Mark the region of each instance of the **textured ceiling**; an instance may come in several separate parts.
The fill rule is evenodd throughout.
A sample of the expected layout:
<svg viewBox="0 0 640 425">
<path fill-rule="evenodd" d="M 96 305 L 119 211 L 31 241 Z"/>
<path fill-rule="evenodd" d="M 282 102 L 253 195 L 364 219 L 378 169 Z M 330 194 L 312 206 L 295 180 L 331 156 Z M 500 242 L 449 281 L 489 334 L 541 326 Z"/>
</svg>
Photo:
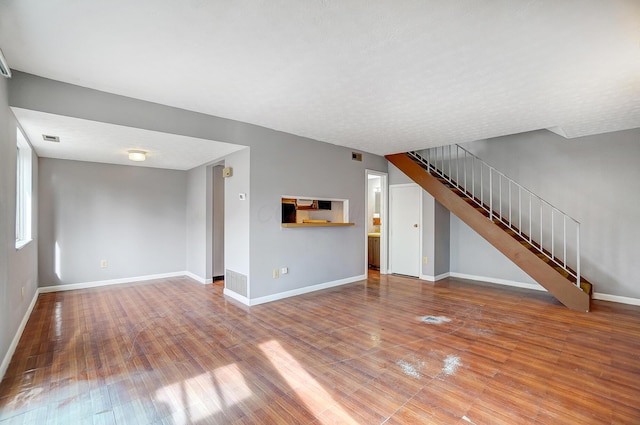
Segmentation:
<svg viewBox="0 0 640 425">
<path fill-rule="evenodd" d="M 225 155 L 243 148 L 243 146 L 128 127 L 56 115 L 17 108 L 11 108 L 33 146 L 38 156 L 44 157 L 168 169 L 187 170 L 216 160 Z M 148 152 L 147 159 L 143 162 L 133 162 L 128 160 L 128 150 L 142 150 Z M 59 143 L 44 141 L 43 134 L 59 136 Z"/>
<path fill-rule="evenodd" d="M 274 0 L 270 1 L 230 0 L 226 1 L 114 0 L 3 0 L 0 4 L 0 46 L 12 68 L 61 81 L 259 125 L 365 151 L 384 154 L 547 128 L 569 137 L 640 127 L 640 0 L 486 1 L 469 0 L 431 1 Z"/>
</svg>

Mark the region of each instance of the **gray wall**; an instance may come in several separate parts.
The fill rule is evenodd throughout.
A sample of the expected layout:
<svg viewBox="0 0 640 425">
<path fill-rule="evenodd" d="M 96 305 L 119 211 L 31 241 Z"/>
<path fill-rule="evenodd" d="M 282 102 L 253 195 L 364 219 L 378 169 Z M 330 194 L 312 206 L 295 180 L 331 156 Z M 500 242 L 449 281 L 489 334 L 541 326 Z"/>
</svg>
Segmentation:
<svg viewBox="0 0 640 425">
<path fill-rule="evenodd" d="M 423 190 L 422 195 L 423 208 L 422 239 L 423 246 L 422 251 L 422 255 L 427 258 L 427 263 L 422 262 L 422 274 L 432 278 L 450 271 L 449 263 L 450 253 L 450 236 L 449 211 L 438 202 L 430 194 Z"/>
<path fill-rule="evenodd" d="M 438 202 L 434 200 L 435 225 L 434 234 L 435 239 L 434 244 L 435 258 L 431 259 L 434 263 L 434 275 L 437 276 L 450 272 L 450 216 L 454 216 L 447 209 Z"/>
<path fill-rule="evenodd" d="M 41 286 L 86 282 L 185 271 L 185 234 L 187 173 L 180 171 L 42 158 L 40 162 L 40 201 L 39 216 L 41 232 L 39 244 L 39 278 Z M 102 258 L 108 261 L 108 268 L 100 268 Z"/>
<path fill-rule="evenodd" d="M 366 168 L 386 172 L 388 162 L 379 156 L 364 153 L 362 162 L 352 161 L 350 149 L 324 143 L 248 124 L 178 109 L 79 87 L 15 71 L 10 90 L 10 104 L 17 107 L 105 122 L 244 145 L 251 148 L 225 158 L 225 165 L 234 167 L 234 177 L 225 180 L 225 268 L 249 275 L 250 297 L 254 298 L 365 274 L 365 225 Z M 350 216 L 357 226 L 343 228 L 282 229 L 280 225 L 280 197 L 284 194 L 350 199 Z M 189 256 L 189 271 L 206 273 L 206 237 Z M 288 266 L 291 273 L 274 281 L 271 276 L 272 268 Z M 247 194 L 247 200 L 239 201 L 237 195 L 242 192 Z M 195 264 L 203 257 L 205 266 Z M 189 237 L 196 237 L 189 229 Z M 235 226 L 229 230 L 227 223 Z M 197 184 L 193 179 L 189 186 Z"/>
<path fill-rule="evenodd" d="M 211 233 L 212 239 L 212 277 L 223 276 L 225 271 L 224 264 L 224 222 L 225 188 L 224 177 L 222 177 L 223 165 L 219 165 L 212 168 L 212 182 L 213 186 L 212 201 L 212 224 L 213 228 Z"/>
<path fill-rule="evenodd" d="M 388 172 L 389 180 L 388 178 L 389 185 L 399 184 L 416 183 L 412 180 L 405 174 L 395 166 L 389 162 L 388 167 Z"/>
<path fill-rule="evenodd" d="M 526 133 L 470 143 L 465 146 L 488 163 L 547 200 L 579 221 L 581 225 L 582 274 L 593 283 L 595 292 L 628 297 L 640 298 L 640 262 L 636 261 L 640 253 L 640 201 L 637 196 L 637 183 L 640 179 L 640 167 L 637 162 L 640 157 L 640 129 L 629 130 L 573 139 L 567 139 L 545 130 Z"/>
<path fill-rule="evenodd" d="M 366 169 L 386 172 L 386 160 L 378 156 L 364 153 L 362 162 L 352 161 L 350 149 L 306 139 L 283 133 L 272 132 L 268 133 L 255 132 L 250 138 L 262 141 L 251 148 L 251 297 L 255 298 L 365 274 L 366 192 Z M 337 198 L 349 200 L 349 218 L 356 226 L 348 227 L 281 228 L 281 195 L 307 196 L 318 198 Z M 289 267 L 289 274 L 273 280 L 272 269 L 285 266 Z M 231 236 L 226 232 L 226 240 Z"/>
<path fill-rule="evenodd" d="M 206 257 L 207 239 L 207 222 L 211 218 L 207 216 L 207 201 L 208 197 L 207 188 L 207 166 L 200 166 L 188 171 L 186 206 L 186 245 L 184 246 L 186 254 L 186 270 L 203 280 L 212 277 L 207 275 L 207 264 L 210 264 Z"/>
<path fill-rule="evenodd" d="M 450 214 L 450 271 L 468 275 L 536 285 L 538 284 L 508 258 L 453 214 Z"/>
<path fill-rule="evenodd" d="M 32 241 L 20 250 L 15 250 L 16 174 L 16 137 L 17 123 L 8 106 L 7 80 L 0 77 L 0 362 L 2 366 L 0 375 L 3 375 L 10 359 L 7 355 L 12 342 L 31 301 L 36 293 L 38 280 L 37 271 L 37 250 L 38 228 L 35 218 L 38 205 L 37 187 L 38 163 L 35 153 L 32 158 L 33 206 Z M 24 287 L 24 298 L 21 294 Z"/>
<path fill-rule="evenodd" d="M 254 192 L 253 187 L 250 188 L 250 169 L 251 165 L 250 158 L 253 154 L 249 148 L 233 153 L 225 157 L 225 166 L 233 168 L 233 176 L 225 179 L 225 203 L 224 207 L 225 223 L 225 238 L 224 242 L 225 260 L 225 268 L 247 276 L 248 286 L 251 282 L 250 269 L 250 230 L 253 231 L 253 225 L 250 221 L 250 209 L 253 205 L 252 196 Z M 245 194 L 245 201 L 239 198 L 240 193 Z"/>
</svg>

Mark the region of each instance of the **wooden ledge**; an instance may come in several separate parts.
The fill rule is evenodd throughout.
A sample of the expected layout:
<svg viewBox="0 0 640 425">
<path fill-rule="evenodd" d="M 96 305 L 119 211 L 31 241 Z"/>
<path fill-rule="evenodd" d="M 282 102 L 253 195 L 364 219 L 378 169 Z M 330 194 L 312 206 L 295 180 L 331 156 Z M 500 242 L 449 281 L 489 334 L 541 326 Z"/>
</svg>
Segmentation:
<svg viewBox="0 0 640 425">
<path fill-rule="evenodd" d="M 331 223 L 281 223 L 282 228 L 288 228 L 309 227 L 335 227 L 354 226 L 356 223 L 340 223 L 335 222 Z"/>
</svg>

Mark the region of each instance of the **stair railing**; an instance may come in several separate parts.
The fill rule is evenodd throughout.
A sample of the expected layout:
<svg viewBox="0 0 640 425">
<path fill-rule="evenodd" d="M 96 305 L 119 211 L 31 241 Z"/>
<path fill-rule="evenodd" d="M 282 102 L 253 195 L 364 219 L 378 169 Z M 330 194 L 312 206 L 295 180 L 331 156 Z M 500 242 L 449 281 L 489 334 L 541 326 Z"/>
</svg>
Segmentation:
<svg viewBox="0 0 640 425">
<path fill-rule="evenodd" d="M 520 236 L 550 261 L 564 270 L 575 282 L 576 286 L 580 287 L 580 223 L 559 209 L 497 170 L 458 144 L 425 149 L 418 152 L 409 152 L 409 155 L 422 165 L 429 173 L 445 180 L 488 213 L 490 220 L 499 222 Z"/>
</svg>

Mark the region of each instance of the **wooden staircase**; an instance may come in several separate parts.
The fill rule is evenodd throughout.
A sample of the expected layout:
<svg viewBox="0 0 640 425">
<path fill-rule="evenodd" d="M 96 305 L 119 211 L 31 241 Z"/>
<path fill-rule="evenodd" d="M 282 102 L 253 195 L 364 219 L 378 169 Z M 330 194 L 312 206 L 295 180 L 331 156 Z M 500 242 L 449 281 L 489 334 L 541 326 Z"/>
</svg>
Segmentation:
<svg viewBox="0 0 640 425">
<path fill-rule="evenodd" d="M 504 218 L 494 213 L 492 221 L 486 208 L 482 208 L 478 199 L 451 184 L 445 179 L 432 175 L 409 155 L 404 153 L 385 156 L 388 160 L 429 193 L 440 203 L 479 234 L 552 294 L 563 304 L 572 310 L 589 312 L 592 293 L 592 285 L 581 277 L 579 287 L 575 285 L 576 279 L 569 272 L 552 261 L 549 253 L 525 235 L 504 224 Z"/>
</svg>

